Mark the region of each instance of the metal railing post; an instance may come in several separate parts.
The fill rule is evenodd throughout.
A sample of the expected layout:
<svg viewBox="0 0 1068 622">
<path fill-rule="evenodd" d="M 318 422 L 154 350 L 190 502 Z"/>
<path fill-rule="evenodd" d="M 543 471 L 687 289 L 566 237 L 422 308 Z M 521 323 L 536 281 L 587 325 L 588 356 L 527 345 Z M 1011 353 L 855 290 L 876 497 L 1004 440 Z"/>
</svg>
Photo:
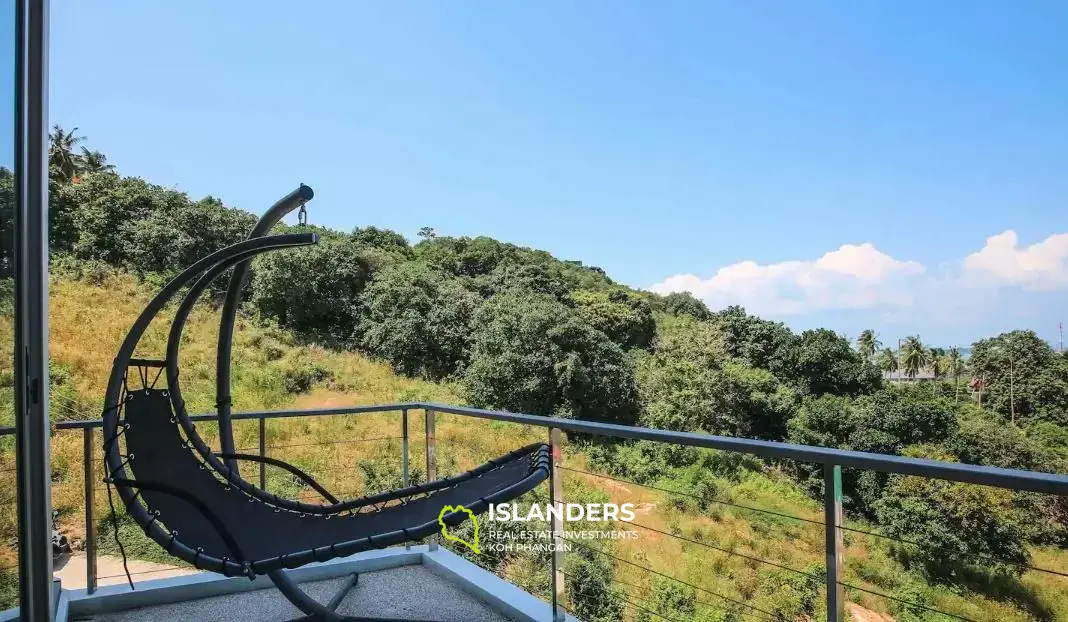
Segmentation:
<svg viewBox="0 0 1068 622">
<path fill-rule="evenodd" d="M 259 456 L 262 458 L 266 456 L 266 419 L 262 417 L 258 418 Z M 266 463 L 260 461 L 259 468 L 260 489 L 266 490 Z"/>
<path fill-rule="evenodd" d="M 409 461 L 410 457 L 409 450 L 408 410 L 404 407 L 401 411 L 402 416 L 401 421 L 402 455 L 402 487 L 407 488 L 410 484 Z M 406 542 L 405 549 L 410 550 L 411 544 Z"/>
<path fill-rule="evenodd" d="M 20 0 L 14 3 L 14 43 L 16 84 L 10 101 L 15 105 L 14 157 L 15 205 L 12 232 L 14 236 L 14 348 L 6 347 L 7 356 L 13 356 L 13 378 L 15 405 L 5 407 L 14 414 L 16 461 L 16 508 L 18 519 L 18 590 L 21 617 L 25 620 L 51 620 L 54 614 L 51 518 L 51 431 L 49 413 L 48 337 L 48 241 L 49 223 L 48 116 L 49 2 Z"/>
<path fill-rule="evenodd" d="M 83 428 L 83 455 L 85 510 L 85 537 L 84 542 L 86 558 L 86 585 L 87 593 L 92 594 L 97 590 L 97 563 L 95 533 L 94 504 L 95 490 L 94 463 L 93 428 Z"/>
<path fill-rule="evenodd" d="M 425 413 L 426 455 L 426 469 L 427 473 L 426 478 L 427 483 L 436 480 L 436 446 L 435 423 L 435 411 L 426 408 Z M 429 551 L 437 551 L 440 538 L 436 533 L 428 538 L 428 545 Z"/>
<path fill-rule="evenodd" d="M 842 584 L 843 557 L 844 547 L 841 527 L 843 522 L 842 497 L 842 474 L 840 465 L 824 464 L 825 488 L 824 492 L 827 602 L 827 622 L 843 622 L 847 620 L 844 610 L 844 592 Z"/>
<path fill-rule="evenodd" d="M 565 584 L 564 575 L 564 537 L 563 513 L 565 508 L 562 485 L 562 431 L 557 428 L 551 428 L 549 438 L 551 447 L 552 463 L 550 478 L 550 495 L 553 505 L 559 512 L 551 515 L 552 544 L 552 554 L 551 561 L 552 569 L 551 582 L 553 614 L 553 622 L 562 622 L 566 619 L 563 604 L 565 598 L 564 589 Z"/>
</svg>

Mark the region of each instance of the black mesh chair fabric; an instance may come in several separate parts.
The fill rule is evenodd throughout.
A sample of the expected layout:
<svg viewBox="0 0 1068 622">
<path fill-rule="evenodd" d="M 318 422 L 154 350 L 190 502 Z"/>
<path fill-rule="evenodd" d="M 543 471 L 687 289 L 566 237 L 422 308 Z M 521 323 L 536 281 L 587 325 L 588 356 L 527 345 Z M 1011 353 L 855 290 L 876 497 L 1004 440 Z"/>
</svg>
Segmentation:
<svg viewBox="0 0 1068 622">
<path fill-rule="evenodd" d="M 250 496 L 222 480 L 210 467 L 204 466 L 187 445 L 174 420 L 171 404 L 164 389 L 142 389 L 130 392 L 125 403 L 125 442 L 135 480 L 146 485 L 139 493 L 149 510 L 177 541 L 211 556 L 247 563 L 254 574 L 350 554 L 421 538 L 441 530 L 437 521 L 443 506 L 463 505 L 477 513 L 489 504 L 509 500 L 535 487 L 549 475 L 549 449 L 541 443 L 519 450 L 457 484 L 426 494 L 414 494 L 352 512 L 322 516 L 286 511 Z M 203 503 L 218 520 L 214 523 L 184 497 L 191 495 Z M 180 490 L 185 496 L 148 488 L 150 483 Z M 231 550 L 218 526 L 223 524 L 239 551 Z M 457 524 L 465 518 L 459 513 L 449 524 Z"/>
</svg>

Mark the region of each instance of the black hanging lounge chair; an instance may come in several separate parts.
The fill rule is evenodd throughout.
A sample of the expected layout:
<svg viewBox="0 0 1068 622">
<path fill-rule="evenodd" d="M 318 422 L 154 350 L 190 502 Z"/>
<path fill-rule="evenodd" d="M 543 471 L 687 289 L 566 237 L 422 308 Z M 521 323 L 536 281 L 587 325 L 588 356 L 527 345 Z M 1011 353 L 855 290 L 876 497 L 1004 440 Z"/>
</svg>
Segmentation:
<svg viewBox="0 0 1068 622">
<path fill-rule="evenodd" d="M 153 298 L 129 331 L 115 359 L 104 403 L 104 454 L 106 482 L 116 490 L 129 515 L 166 551 L 198 568 L 230 576 L 268 575 L 288 600 L 313 620 L 370 620 L 340 616 L 335 610 L 356 580 L 355 576 L 327 605 L 309 598 L 284 570 L 420 539 L 441 530 L 438 517 L 444 505 L 463 505 L 477 515 L 491 504 L 509 501 L 530 490 L 550 475 L 549 447 L 543 443 L 525 446 L 462 475 L 353 500 L 340 501 L 300 469 L 279 460 L 234 451 L 229 402 L 229 359 L 234 319 L 248 260 L 261 253 L 317 243 L 317 234 L 306 232 L 264 236 L 287 213 L 300 206 L 303 225 L 304 203 L 312 197 L 311 189 L 303 185 L 271 208 L 258 222 L 249 239 L 202 258 L 173 279 Z M 221 452 L 216 453 L 200 437 L 185 408 L 180 386 L 178 350 L 184 325 L 198 297 L 216 277 L 235 267 L 223 308 L 218 370 L 219 429 Z M 240 477 L 238 461 L 260 461 L 284 469 L 322 495 L 327 503 L 315 504 L 277 497 Z M 146 329 L 165 305 L 185 286 L 189 288 L 173 319 L 164 359 L 133 359 L 133 353 Z M 448 526 L 460 525 L 467 515 L 458 511 L 443 517 Z M 158 385 L 162 375 L 166 381 L 165 388 Z"/>
</svg>

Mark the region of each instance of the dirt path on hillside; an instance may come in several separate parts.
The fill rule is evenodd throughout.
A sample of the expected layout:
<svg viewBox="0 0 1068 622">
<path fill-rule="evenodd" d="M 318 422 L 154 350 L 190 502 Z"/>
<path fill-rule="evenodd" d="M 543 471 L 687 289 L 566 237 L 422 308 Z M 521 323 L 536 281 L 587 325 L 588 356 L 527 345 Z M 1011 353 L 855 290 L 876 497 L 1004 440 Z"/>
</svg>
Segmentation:
<svg viewBox="0 0 1068 622">
<path fill-rule="evenodd" d="M 854 622 L 896 622 L 892 617 L 869 610 L 855 603 L 847 602 L 846 607 L 847 613 Z"/>
</svg>

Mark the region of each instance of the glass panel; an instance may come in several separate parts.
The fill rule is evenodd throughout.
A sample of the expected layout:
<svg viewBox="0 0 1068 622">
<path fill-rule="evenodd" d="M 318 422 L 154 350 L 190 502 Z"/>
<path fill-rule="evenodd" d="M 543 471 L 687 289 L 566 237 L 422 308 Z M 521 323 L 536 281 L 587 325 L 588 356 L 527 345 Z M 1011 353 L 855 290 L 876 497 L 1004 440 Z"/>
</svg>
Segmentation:
<svg viewBox="0 0 1068 622">
<path fill-rule="evenodd" d="M 13 304 L 14 300 L 13 253 L 15 205 L 14 201 L 15 119 L 15 2 L 0 2 L 0 353 L 0 465 L 0 611 L 18 605 L 17 533 L 15 453 L 14 436 L 11 428 L 14 424 L 14 327 Z"/>
</svg>

